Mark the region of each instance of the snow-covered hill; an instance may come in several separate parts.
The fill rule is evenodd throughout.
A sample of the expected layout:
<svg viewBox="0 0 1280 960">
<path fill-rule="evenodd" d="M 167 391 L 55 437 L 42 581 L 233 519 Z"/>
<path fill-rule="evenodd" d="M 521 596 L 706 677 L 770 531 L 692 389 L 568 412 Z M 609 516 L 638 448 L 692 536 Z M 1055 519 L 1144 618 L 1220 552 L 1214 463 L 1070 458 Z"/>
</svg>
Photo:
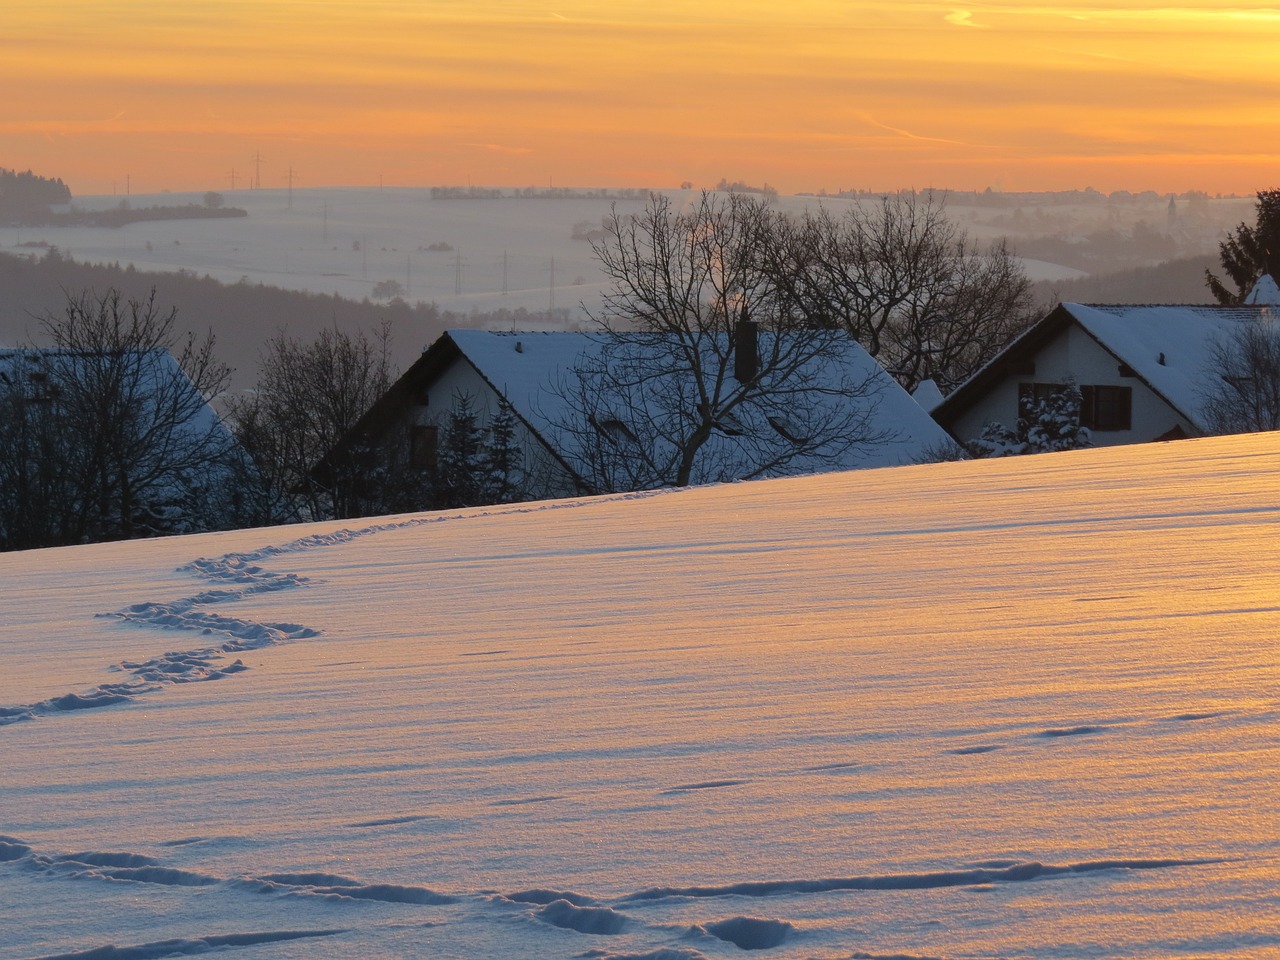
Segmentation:
<svg viewBox="0 0 1280 960">
<path fill-rule="evenodd" d="M 247 958 L 540 957 L 731 958 L 756 947 L 775 957 L 1254 957 L 1280 954 L 1277 776 L 1280 761 L 1280 434 L 816 477 L 0 556 L 0 958 L 127 960 L 220 951 Z"/>
</svg>

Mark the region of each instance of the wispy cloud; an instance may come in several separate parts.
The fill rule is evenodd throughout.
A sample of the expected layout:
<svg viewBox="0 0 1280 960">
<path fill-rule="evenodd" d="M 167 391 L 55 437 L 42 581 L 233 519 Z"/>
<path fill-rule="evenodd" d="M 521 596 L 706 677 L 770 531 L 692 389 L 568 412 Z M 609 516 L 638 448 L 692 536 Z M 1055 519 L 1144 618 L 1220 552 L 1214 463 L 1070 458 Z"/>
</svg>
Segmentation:
<svg viewBox="0 0 1280 960">
<path fill-rule="evenodd" d="M 905 139 L 922 142 L 938 143 L 962 146 L 974 146 L 963 141 L 920 135 L 907 130 L 880 122 L 869 114 L 861 112 L 855 115 L 864 122 L 872 126 L 894 134 Z"/>
<path fill-rule="evenodd" d="M 953 25 L 978 29 L 988 29 L 985 25 L 974 22 L 972 11 L 964 10 L 955 10 L 945 16 L 944 19 Z"/>
</svg>

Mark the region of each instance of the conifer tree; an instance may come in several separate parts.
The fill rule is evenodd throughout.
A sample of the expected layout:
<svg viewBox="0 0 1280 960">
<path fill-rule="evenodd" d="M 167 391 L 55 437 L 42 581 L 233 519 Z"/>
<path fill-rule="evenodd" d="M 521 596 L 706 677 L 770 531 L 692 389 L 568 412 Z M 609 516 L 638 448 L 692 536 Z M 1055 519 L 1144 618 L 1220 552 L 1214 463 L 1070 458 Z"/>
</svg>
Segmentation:
<svg viewBox="0 0 1280 960">
<path fill-rule="evenodd" d="M 484 500 L 485 446 L 486 432 L 478 423 L 471 395 L 459 393 L 455 396 L 453 406 L 444 425 L 437 463 L 437 505 L 442 508 L 453 508 L 480 505 Z"/>
<path fill-rule="evenodd" d="M 1236 287 L 1234 291 L 1210 271 L 1206 270 L 1206 284 L 1220 305 L 1241 305 L 1261 276 L 1270 275 L 1280 282 L 1280 188 L 1257 193 L 1256 224 L 1252 227 L 1242 222 L 1230 236 L 1220 244 L 1220 257 L 1224 271 Z"/>
<path fill-rule="evenodd" d="M 519 476 L 521 468 L 522 452 L 516 440 L 516 421 L 513 409 L 505 399 L 501 399 L 497 412 L 489 424 L 487 444 L 483 455 L 485 471 L 485 500 L 492 503 L 508 503 L 519 499 Z"/>
</svg>

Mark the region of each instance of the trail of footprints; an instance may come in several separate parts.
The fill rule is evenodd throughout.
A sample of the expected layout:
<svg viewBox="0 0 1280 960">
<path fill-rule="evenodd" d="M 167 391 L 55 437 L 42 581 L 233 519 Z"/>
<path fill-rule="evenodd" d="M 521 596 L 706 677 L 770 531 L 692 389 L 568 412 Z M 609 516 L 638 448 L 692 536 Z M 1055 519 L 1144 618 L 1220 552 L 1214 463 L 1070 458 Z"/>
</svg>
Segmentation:
<svg viewBox="0 0 1280 960">
<path fill-rule="evenodd" d="M 97 616 L 139 626 L 223 638 L 218 642 L 192 650 L 171 651 L 144 661 L 123 661 L 108 668 L 125 678 L 99 685 L 87 691 L 62 694 L 35 703 L 0 707 L 0 727 L 64 712 L 88 710 L 128 702 L 172 684 L 219 680 L 248 669 L 241 659 L 226 663 L 230 655 L 321 635 L 320 629 L 293 623 L 260 622 L 216 613 L 208 607 L 235 602 L 254 595 L 307 587 L 314 581 L 300 574 L 271 572 L 259 563 L 275 557 L 348 543 L 363 537 L 464 518 L 455 514 L 437 513 L 391 522 L 306 536 L 280 545 L 269 545 L 252 552 L 226 554 L 218 558 L 199 558 L 177 569 L 215 584 L 217 588 L 169 602 L 143 602 Z M 469 518 L 575 509 L 601 501 L 544 502 L 533 506 L 514 506 L 464 515 Z M 601 499 L 627 500 L 659 495 L 660 490 Z"/>
<path fill-rule="evenodd" d="M 0 835 L 0 864 L 59 880 L 151 884 L 169 887 L 217 887 L 287 900 L 294 898 L 318 899 L 355 910 L 358 904 L 372 902 L 405 909 L 446 907 L 461 904 L 480 911 L 498 911 L 524 921 L 602 938 L 646 929 L 668 942 L 644 956 L 696 960 L 704 955 L 696 947 L 718 941 L 747 950 L 768 949 L 804 938 L 806 931 L 783 919 L 737 915 L 679 927 L 644 920 L 625 910 L 668 901 L 725 901 L 866 891 L 909 891 L 1038 881 L 1110 871 L 1139 871 L 1191 867 L 1221 862 L 1205 859 L 1101 860 L 1062 865 L 1012 861 L 985 861 L 939 872 L 748 882 L 711 886 L 647 888 L 606 902 L 572 891 L 534 889 L 505 894 L 489 892 L 455 896 L 423 886 L 368 882 L 324 872 L 280 873 L 226 878 L 170 867 L 147 855 L 115 852 L 41 853 L 17 838 Z M 285 940 L 340 936 L 352 928 L 334 928 L 238 933 L 165 940 L 126 946 L 110 945 L 77 952 L 50 955 L 32 960 L 136 960 L 201 953 L 216 948 L 246 947 Z M 583 955 L 603 959 L 624 955 L 595 950 Z M 448 923 L 435 914 L 423 928 Z"/>
</svg>

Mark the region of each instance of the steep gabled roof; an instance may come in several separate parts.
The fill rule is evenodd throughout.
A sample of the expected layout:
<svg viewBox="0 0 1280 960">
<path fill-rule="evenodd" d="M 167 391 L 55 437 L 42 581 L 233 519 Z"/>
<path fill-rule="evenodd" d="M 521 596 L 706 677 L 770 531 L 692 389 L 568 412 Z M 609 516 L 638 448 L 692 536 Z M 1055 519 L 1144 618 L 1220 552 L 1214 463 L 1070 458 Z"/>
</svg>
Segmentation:
<svg viewBox="0 0 1280 960">
<path fill-rule="evenodd" d="M 1094 305 L 1067 303 L 1059 305 L 953 392 L 933 413 L 944 426 L 954 423 L 1000 381 L 1022 368 L 1041 348 L 1074 323 L 1189 422 L 1203 430 L 1207 427 L 1203 410 L 1204 392 L 1213 378 L 1212 345 L 1229 332 L 1234 324 L 1256 320 L 1270 309 L 1264 306 L 1232 307 L 1186 305 Z"/>
<path fill-rule="evenodd" d="M 471 329 L 448 330 L 419 358 L 362 419 L 336 450 L 384 432 L 406 407 L 414 403 L 454 362 L 465 362 L 509 403 L 515 415 L 571 476 L 577 475 L 570 465 L 576 451 L 558 449 L 558 444 L 568 442 L 557 427 L 569 419 L 572 412 L 565 397 L 573 381 L 573 370 L 599 355 L 605 341 L 599 335 L 573 332 L 498 333 Z M 893 465 L 913 462 L 924 450 L 940 446 L 949 440 L 935 422 L 857 343 L 849 339 L 830 368 L 855 381 L 871 378 L 876 392 L 874 417 L 877 428 L 893 437 L 883 443 L 851 451 L 842 462 L 813 467 L 824 470 Z M 804 472 L 806 464 L 795 462 L 793 472 Z M 833 390 L 829 402 L 842 402 Z"/>
<path fill-rule="evenodd" d="M 559 437 L 557 426 L 570 418 L 572 412 L 559 387 L 569 385 L 574 367 L 599 355 L 605 341 L 599 335 L 579 333 L 494 333 L 477 330 L 453 330 L 447 334 L 470 363 L 509 402 L 518 416 L 553 450 Z M 885 442 L 853 450 L 838 464 L 794 461 L 790 473 L 805 472 L 807 468 L 827 470 L 897 465 L 914 462 L 925 448 L 937 447 L 948 439 L 926 412 L 851 338 L 842 343 L 833 362 L 824 366 L 831 383 L 814 383 L 815 395 L 825 387 L 830 390 L 823 403 L 874 403 L 875 429 L 892 437 Z M 838 393 L 840 377 L 856 382 L 868 380 L 873 384 L 874 399 L 851 401 Z M 558 451 L 571 459 L 574 451 Z"/>
</svg>

